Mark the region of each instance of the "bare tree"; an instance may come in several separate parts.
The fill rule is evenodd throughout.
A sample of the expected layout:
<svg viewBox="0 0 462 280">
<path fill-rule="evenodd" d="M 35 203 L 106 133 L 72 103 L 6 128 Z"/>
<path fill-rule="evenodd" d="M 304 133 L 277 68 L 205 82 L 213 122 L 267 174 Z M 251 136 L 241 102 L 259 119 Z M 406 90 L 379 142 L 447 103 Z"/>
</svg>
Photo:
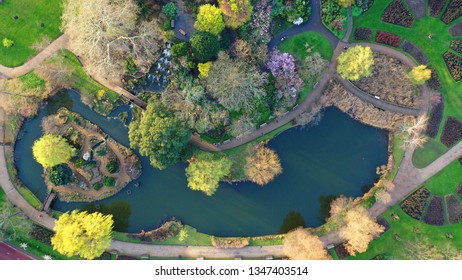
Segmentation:
<svg viewBox="0 0 462 280">
<path fill-rule="evenodd" d="M 71 50 L 83 57 L 89 71 L 93 73 L 110 77 L 116 77 L 124 72 L 124 61 L 131 57 L 139 67 L 146 69 L 153 61 L 160 47 L 161 36 L 155 21 L 147 22 L 138 19 L 140 9 L 134 0 L 102 0 L 98 1 L 88 0 L 65 0 L 64 5 L 62 30 L 68 34 Z"/>
<path fill-rule="evenodd" d="M 323 244 L 319 237 L 313 235 L 304 229 L 302 228 L 298 228 L 293 231 L 288 233 L 284 239 L 284 254 L 288 256 L 291 260 L 330 260 L 331 258 L 325 249 Z"/>
<path fill-rule="evenodd" d="M 402 131 L 405 135 L 405 137 L 402 148 L 404 149 L 409 146 L 412 148 L 417 148 L 421 147 L 426 143 L 428 139 L 423 133 L 427 126 L 428 121 L 428 117 L 425 115 L 423 115 L 409 122 L 405 122 L 402 128 Z"/>
</svg>

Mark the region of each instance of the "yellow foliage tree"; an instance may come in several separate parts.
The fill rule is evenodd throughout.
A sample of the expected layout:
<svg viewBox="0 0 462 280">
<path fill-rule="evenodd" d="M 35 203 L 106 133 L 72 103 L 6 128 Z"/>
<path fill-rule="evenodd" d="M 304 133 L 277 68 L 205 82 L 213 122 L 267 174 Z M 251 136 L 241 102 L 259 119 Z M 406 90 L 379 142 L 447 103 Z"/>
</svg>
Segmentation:
<svg viewBox="0 0 462 280">
<path fill-rule="evenodd" d="M 338 1 L 340 6 L 347 7 L 351 6 L 354 2 L 354 0 L 340 0 Z"/>
<path fill-rule="evenodd" d="M 247 163 L 245 169 L 245 173 L 249 180 L 253 182 L 262 186 L 268 183 L 274 179 L 278 175 L 282 173 L 282 169 L 280 161 L 276 152 L 266 147 L 261 147 L 255 154 L 251 156 L 247 159 Z"/>
<path fill-rule="evenodd" d="M 426 65 L 420 65 L 415 67 L 409 72 L 408 76 L 409 80 L 414 84 L 419 85 L 424 84 L 427 80 L 431 78 L 431 73 L 432 73 L 430 69 L 428 69 Z"/>
<path fill-rule="evenodd" d="M 79 256 L 86 259 L 93 259 L 101 255 L 111 244 L 113 223 L 112 215 L 104 215 L 98 212 L 89 214 L 86 212 L 79 212 L 75 210 L 70 213 L 66 213 L 60 216 L 55 225 L 54 230 L 57 233 L 50 239 L 54 249 L 60 253 L 69 257 L 78 255 Z"/>
<path fill-rule="evenodd" d="M 372 75 L 372 67 L 374 63 L 373 55 L 372 51 L 370 47 L 363 47 L 358 45 L 350 48 L 346 51 L 341 54 L 338 58 L 338 63 L 337 70 L 341 77 L 344 79 L 355 81 L 363 77 L 368 77 Z"/>
<path fill-rule="evenodd" d="M 69 160 L 72 156 L 73 151 L 73 147 L 67 143 L 67 142 L 63 137 L 50 134 L 46 134 L 35 142 L 33 146 L 33 154 L 36 161 L 46 168 L 54 166 L 65 162 Z"/>
<path fill-rule="evenodd" d="M 250 0 L 219 0 L 219 7 L 223 14 L 225 25 L 233 29 L 237 29 L 250 19 L 252 15 L 253 11 L 253 7 Z"/>
<path fill-rule="evenodd" d="M 210 60 L 209 62 L 203 63 L 198 63 L 199 77 L 200 79 L 205 78 L 207 78 L 211 67 L 212 66 L 212 62 Z"/>
<path fill-rule="evenodd" d="M 340 237 L 347 240 L 346 248 L 351 255 L 355 255 L 357 252 L 361 253 L 366 251 L 370 242 L 381 233 L 384 231 L 384 227 L 376 223 L 369 215 L 367 211 L 364 207 L 357 207 L 350 210 L 346 213 L 345 219 L 346 225 L 340 231 Z"/>
<path fill-rule="evenodd" d="M 324 248 L 322 241 L 318 237 L 313 235 L 301 227 L 297 229 L 288 233 L 284 239 L 284 254 L 288 257 L 293 260 L 328 260 L 332 258 L 330 256 Z"/>
<path fill-rule="evenodd" d="M 200 31 L 207 32 L 212 34 L 217 35 L 221 33 L 225 27 L 225 24 L 223 20 L 222 13 L 219 8 L 210 4 L 206 4 L 199 7 L 199 11 L 198 13 L 196 22 L 194 24 L 194 28 Z"/>
</svg>

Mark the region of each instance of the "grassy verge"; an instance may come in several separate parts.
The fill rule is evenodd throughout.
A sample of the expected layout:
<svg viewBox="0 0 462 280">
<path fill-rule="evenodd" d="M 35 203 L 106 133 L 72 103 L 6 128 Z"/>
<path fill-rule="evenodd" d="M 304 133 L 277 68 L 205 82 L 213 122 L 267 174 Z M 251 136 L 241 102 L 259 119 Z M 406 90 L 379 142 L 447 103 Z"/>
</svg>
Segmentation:
<svg viewBox="0 0 462 280">
<path fill-rule="evenodd" d="M 32 47 L 34 43 L 40 42 L 44 36 L 54 39 L 60 35 L 61 15 L 61 0 L 4 0 L 0 7 L 0 40 L 7 38 L 13 41 L 14 46 L 7 48 L 0 44 L 0 64 L 9 67 L 18 66 L 26 62 L 26 60 L 35 55 L 38 52 Z"/>
<path fill-rule="evenodd" d="M 393 170 L 387 175 L 387 180 L 392 181 L 393 181 L 397 173 L 405 152 L 401 147 L 403 144 L 403 139 L 399 133 L 394 133 L 393 136 L 393 157 L 395 162 Z"/>
<path fill-rule="evenodd" d="M 22 243 L 26 243 L 28 245 L 27 250 L 29 253 L 41 259 L 46 255 L 50 256 L 53 260 L 79 260 L 77 259 L 79 258 L 75 257 L 70 258 L 63 255 L 54 250 L 53 250 L 52 246 L 46 244 L 29 237 L 19 237 L 18 239 L 11 241 L 14 244 L 18 246 Z"/>
<path fill-rule="evenodd" d="M 446 195 L 455 192 L 456 188 L 462 183 L 462 167 L 458 160 L 456 160 L 447 166 L 442 170 L 434 176 L 424 183 L 425 187 L 434 195 Z"/>
<path fill-rule="evenodd" d="M 415 167 L 419 168 L 423 168 L 427 166 L 443 154 L 448 151 L 448 148 L 444 145 L 437 139 L 428 138 L 428 142 L 421 148 L 415 150 L 412 160 Z"/>
</svg>

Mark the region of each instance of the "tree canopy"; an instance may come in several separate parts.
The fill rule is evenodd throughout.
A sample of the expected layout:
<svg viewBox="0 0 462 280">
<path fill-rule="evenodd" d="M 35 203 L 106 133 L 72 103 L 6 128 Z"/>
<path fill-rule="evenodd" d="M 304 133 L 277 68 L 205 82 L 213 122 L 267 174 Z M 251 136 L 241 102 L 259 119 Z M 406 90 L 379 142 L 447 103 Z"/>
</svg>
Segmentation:
<svg viewBox="0 0 462 280">
<path fill-rule="evenodd" d="M 301 227 L 297 229 L 288 233 L 284 239 L 284 252 L 290 259 L 295 260 L 329 260 L 332 258 L 330 256 L 324 248 L 322 241 L 317 236 L 313 235 Z"/>
<path fill-rule="evenodd" d="M 203 192 L 209 196 L 213 195 L 217 189 L 221 180 L 230 173 L 231 167 L 231 161 L 225 156 L 219 154 L 200 152 L 191 159 L 190 164 L 186 169 L 186 174 L 188 181 L 188 187 L 194 190 L 198 190 Z"/>
<path fill-rule="evenodd" d="M 216 56 L 220 48 L 218 37 L 212 34 L 205 32 L 197 32 L 192 34 L 190 39 L 193 52 L 195 56 L 199 61 L 204 62 L 209 61 Z"/>
<path fill-rule="evenodd" d="M 152 98 L 149 102 L 146 111 L 143 112 L 140 119 L 132 121 L 129 127 L 129 137 L 131 147 L 139 149 L 141 155 L 149 157 L 152 165 L 157 168 L 164 169 L 170 165 L 174 164 L 179 161 L 182 153 L 191 137 L 191 131 L 183 126 L 176 120 L 171 112 L 158 100 Z"/>
<path fill-rule="evenodd" d="M 74 149 L 63 137 L 50 134 L 47 134 L 34 142 L 33 149 L 33 154 L 36 161 L 46 168 L 61 164 L 67 161 L 71 158 Z"/>
<path fill-rule="evenodd" d="M 274 179 L 278 175 L 282 173 L 282 169 L 280 161 L 276 152 L 266 147 L 261 147 L 256 153 L 252 155 L 247 159 L 247 163 L 245 169 L 246 176 L 253 182 L 262 186 L 268 183 Z"/>
<path fill-rule="evenodd" d="M 432 73 L 430 69 L 428 69 L 426 65 L 420 65 L 415 67 L 409 72 L 408 77 L 409 79 L 413 84 L 420 85 L 424 84 L 427 80 L 431 78 L 431 73 Z"/>
<path fill-rule="evenodd" d="M 89 214 L 86 212 L 79 212 L 75 210 L 70 213 L 68 212 L 60 216 L 55 225 L 54 230 L 57 233 L 50 239 L 54 249 L 60 253 L 70 257 L 78 255 L 79 256 L 86 259 L 93 259 L 101 255 L 111 244 L 113 223 L 112 215 L 104 215 L 97 212 Z"/>
<path fill-rule="evenodd" d="M 370 47 L 363 47 L 358 45 L 350 48 L 346 51 L 341 54 L 338 58 L 338 63 L 337 70 L 341 77 L 344 79 L 355 81 L 363 77 L 368 77 L 372 75 L 372 67 L 374 63 L 373 55 L 372 51 Z"/>
<path fill-rule="evenodd" d="M 223 20 L 222 13 L 219 8 L 210 4 L 206 4 L 199 7 L 199 11 L 198 13 L 196 22 L 194 24 L 194 28 L 200 31 L 207 32 L 212 34 L 217 35 L 221 33 L 225 27 L 225 24 Z"/>
<path fill-rule="evenodd" d="M 233 29 L 236 29 L 240 27 L 245 23 L 250 20 L 253 11 L 253 7 L 250 0 L 219 0 L 219 7 L 223 14 L 224 19 L 226 26 L 227 26 Z"/>
</svg>

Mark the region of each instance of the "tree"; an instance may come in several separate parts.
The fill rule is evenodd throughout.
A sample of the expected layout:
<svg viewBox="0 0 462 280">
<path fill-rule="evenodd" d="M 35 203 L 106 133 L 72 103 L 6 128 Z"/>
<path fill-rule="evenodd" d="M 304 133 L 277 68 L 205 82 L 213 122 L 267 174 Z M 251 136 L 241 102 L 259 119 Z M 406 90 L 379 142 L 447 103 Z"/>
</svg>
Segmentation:
<svg viewBox="0 0 462 280">
<path fill-rule="evenodd" d="M 8 237 L 13 240 L 20 236 L 24 236 L 28 234 L 32 228 L 32 224 L 30 220 L 26 217 L 20 209 L 14 206 L 6 198 L 3 202 L 0 198 L 0 237 L 4 238 Z"/>
<path fill-rule="evenodd" d="M 346 51 L 341 54 L 338 58 L 338 63 L 337 70 L 342 78 L 354 81 L 358 80 L 363 77 L 368 77 L 372 75 L 372 67 L 374 63 L 373 55 L 372 51 L 370 47 L 363 47 L 358 45 L 350 48 Z"/>
<path fill-rule="evenodd" d="M 252 35 L 252 41 L 258 44 L 262 43 L 267 44 L 271 40 L 271 36 L 270 31 L 271 31 L 272 13 L 272 7 L 271 3 L 268 3 L 268 0 L 258 0 L 256 8 L 253 14 L 252 22 L 251 22 L 250 26 L 253 30 Z"/>
<path fill-rule="evenodd" d="M 69 160 L 72 156 L 74 148 L 70 145 L 68 143 L 63 137 L 50 134 L 46 134 L 39 139 L 34 142 L 33 149 L 33 154 L 35 159 L 39 163 L 45 168 L 52 167 L 56 165 L 61 164 Z"/>
<path fill-rule="evenodd" d="M 232 60 L 225 52 L 220 52 L 217 59 L 213 64 L 210 70 L 208 78 L 204 80 L 206 88 L 211 95 L 218 100 L 219 103 L 229 110 L 235 111 L 244 110 L 251 111 L 253 107 L 255 99 L 266 95 L 265 86 L 267 79 L 267 75 L 259 71 L 256 67 L 241 60 Z"/>
<path fill-rule="evenodd" d="M 252 15 L 253 7 L 250 0 L 219 0 L 219 7 L 223 14 L 224 19 L 226 26 L 227 26 L 233 29 L 237 29 L 249 20 Z"/>
<path fill-rule="evenodd" d="M 125 72 L 124 63 L 131 56 L 136 65 L 143 71 L 148 69 L 156 58 L 162 44 L 162 37 L 155 21 L 143 21 L 139 19 L 140 9 L 135 0 L 102 0 L 98 1 L 88 0 L 65 0 L 63 5 L 62 24 L 61 28 L 69 37 L 69 46 L 72 51 L 82 57 L 87 69 L 94 74 L 116 78 Z"/>
<path fill-rule="evenodd" d="M 14 41 L 7 38 L 4 38 L 2 41 L 2 43 L 5 48 L 9 48 L 13 46 L 14 45 Z"/>
<path fill-rule="evenodd" d="M 162 13 L 166 15 L 168 18 L 173 19 L 177 15 L 178 11 L 178 7 L 172 2 L 170 2 L 168 3 L 162 7 Z"/>
<path fill-rule="evenodd" d="M 186 42 L 181 42 L 174 44 L 171 48 L 171 52 L 172 56 L 176 57 L 180 57 L 184 56 L 188 53 L 189 47 L 188 43 Z"/>
<path fill-rule="evenodd" d="M 253 182 L 262 186 L 265 185 L 271 181 L 278 175 L 282 173 L 282 169 L 280 161 L 278 157 L 277 153 L 269 148 L 262 146 L 256 153 L 252 155 L 247 159 L 247 163 L 245 167 L 245 173 L 249 180 Z"/>
<path fill-rule="evenodd" d="M 327 220 L 326 226 L 331 230 L 335 230 L 345 225 L 345 219 L 346 213 L 354 207 L 353 199 L 352 198 L 348 198 L 342 195 L 332 201 L 330 205 L 329 217 Z"/>
<path fill-rule="evenodd" d="M 49 176 L 50 180 L 54 185 L 59 186 L 64 185 L 70 182 L 73 173 L 69 166 L 66 164 L 60 164 L 52 167 L 51 168 Z"/>
<path fill-rule="evenodd" d="M 290 54 L 286 53 L 282 53 L 278 50 L 274 50 L 271 55 L 267 63 L 268 68 L 276 79 L 276 86 L 278 90 L 279 96 L 278 94 L 279 99 L 285 98 L 294 101 L 296 100 L 298 90 L 302 87 L 303 81 L 300 77 L 297 71 L 295 64 L 295 58 Z"/>
<path fill-rule="evenodd" d="M 404 242 L 402 247 L 404 254 L 405 259 L 412 260 L 462 260 L 462 252 L 456 249 L 454 245 L 449 242 L 446 242 L 437 246 L 430 241 L 427 237 L 420 237 L 413 240 L 409 240 Z"/>
<path fill-rule="evenodd" d="M 217 189 L 221 180 L 230 173 L 231 167 L 231 161 L 225 156 L 219 154 L 200 152 L 190 160 L 190 165 L 186 169 L 186 174 L 188 181 L 188 187 L 193 190 L 198 190 L 203 192 L 209 196 L 213 195 Z"/>
<path fill-rule="evenodd" d="M 200 78 L 207 78 L 211 67 L 212 66 L 212 62 L 210 61 L 211 62 L 202 63 L 198 63 L 199 77 Z"/>
<path fill-rule="evenodd" d="M 425 83 L 427 80 L 431 78 L 431 70 L 426 68 L 428 67 L 425 65 L 420 65 L 415 67 L 409 72 L 408 77 L 412 84 L 421 85 Z"/>
<path fill-rule="evenodd" d="M 222 13 L 215 5 L 206 4 L 199 7 L 199 11 L 198 13 L 196 22 L 194 24 L 194 28 L 200 31 L 207 32 L 212 34 L 217 35 L 221 33 L 225 27 L 225 24 L 223 20 Z"/>
<path fill-rule="evenodd" d="M 343 7 L 348 7 L 352 5 L 355 1 L 356 0 L 338 0 L 339 5 Z"/>
<path fill-rule="evenodd" d="M 325 249 L 323 244 L 319 237 L 313 235 L 301 227 L 288 233 L 284 239 L 284 254 L 293 260 L 330 260 L 331 258 Z"/>
<path fill-rule="evenodd" d="M 384 227 L 376 223 L 369 215 L 367 211 L 364 207 L 358 207 L 353 208 L 346 213 L 345 218 L 346 226 L 340 229 L 340 237 L 347 240 L 346 248 L 351 255 L 355 255 L 357 252 L 361 253 L 366 251 L 370 242 L 381 233 L 384 231 Z"/>
<path fill-rule="evenodd" d="M 97 212 L 89 214 L 85 211 L 81 212 L 75 210 L 70 213 L 68 212 L 60 216 L 55 225 L 54 230 L 57 233 L 52 237 L 51 241 L 54 250 L 69 257 L 78 255 L 83 258 L 88 259 L 93 259 L 101 255 L 111 244 L 113 223 L 112 215 L 104 215 Z"/>
<path fill-rule="evenodd" d="M 197 32 L 192 34 L 190 39 L 193 52 L 195 56 L 199 61 L 204 62 L 209 61 L 216 56 L 220 48 L 220 43 L 219 45 L 218 37 L 209 33 L 203 32 Z"/>
<path fill-rule="evenodd" d="M 173 113 L 168 110 L 159 100 L 154 99 L 150 99 L 147 108 L 143 113 L 139 120 L 132 121 L 129 127 L 129 137 L 131 147 L 139 149 L 141 155 L 149 157 L 152 165 L 159 169 L 164 169 L 168 166 L 178 162 L 182 153 L 191 137 L 191 131 L 183 126 L 174 118 Z"/>
<path fill-rule="evenodd" d="M 404 140 L 401 148 L 404 149 L 409 146 L 414 149 L 417 148 L 422 147 L 428 140 L 425 134 L 423 133 L 427 126 L 428 120 L 428 116 L 423 115 L 417 118 L 413 118 L 411 121 L 404 122 L 402 129 L 403 136 Z"/>
</svg>

